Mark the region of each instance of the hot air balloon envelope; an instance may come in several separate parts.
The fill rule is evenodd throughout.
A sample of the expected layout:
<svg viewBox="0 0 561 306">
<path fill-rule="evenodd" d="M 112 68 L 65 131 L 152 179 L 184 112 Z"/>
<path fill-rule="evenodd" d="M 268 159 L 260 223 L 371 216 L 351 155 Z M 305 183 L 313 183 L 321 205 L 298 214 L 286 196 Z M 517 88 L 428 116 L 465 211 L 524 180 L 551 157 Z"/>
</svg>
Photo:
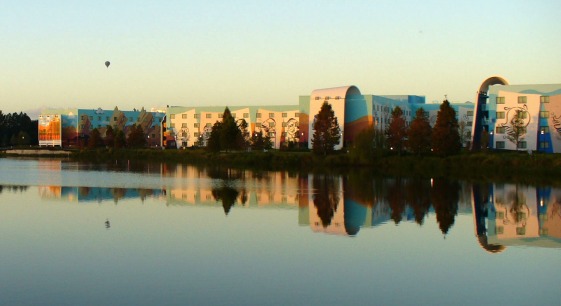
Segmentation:
<svg viewBox="0 0 561 306">
<path fill-rule="evenodd" d="M 110 62 L 108 61 L 106 61 L 105 64 L 106 67 L 108 68 L 110 64 Z"/>
</svg>

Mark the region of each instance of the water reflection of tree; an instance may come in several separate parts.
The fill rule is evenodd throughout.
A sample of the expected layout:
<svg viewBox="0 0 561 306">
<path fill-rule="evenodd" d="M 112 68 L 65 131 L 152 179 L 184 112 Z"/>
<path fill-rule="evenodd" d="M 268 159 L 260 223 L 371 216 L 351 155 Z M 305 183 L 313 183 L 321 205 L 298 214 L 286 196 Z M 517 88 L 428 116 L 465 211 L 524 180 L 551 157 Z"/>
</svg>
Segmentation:
<svg viewBox="0 0 561 306">
<path fill-rule="evenodd" d="M 339 187 L 334 176 L 325 174 L 327 175 L 314 175 L 312 183 L 315 191 L 313 197 L 313 201 L 323 225 L 325 227 L 330 225 L 338 205 L 339 201 Z"/>
<path fill-rule="evenodd" d="M 406 200 L 404 192 L 405 190 L 404 185 L 405 179 L 399 178 L 395 178 L 389 185 L 387 191 L 387 200 L 391 209 L 391 213 L 390 218 L 394 221 L 396 225 L 400 223 L 402 219 L 403 214 L 405 211 L 406 204 Z"/>
<path fill-rule="evenodd" d="M 228 215 L 230 210 L 234 205 L 236 201 L 236 199 L 239 193 L 237 190 L 231 187 L 227 186 L 222 186 L 218 188 L 213 188 L 211 192 L 213 196 L 216 201 L 222 201 L 222 203 L 224 210 L 225 214 Z"/>
<path fill-rule="evenodd" d="M 4 185 L 0 185 L 0 193 L 4 192 L 3 191 L 3 189 L 5 189 L 11 192 L 22 192 L 27 191 L 28 187 L 29 186 L 14 186 Z"/>
<path fill-rule="evenodd" d="M 455 222 L 455 217 L 458 211 L 459 191 L 460 186 L 458 182 L 454 180 L 439 178 L 433 179 L 433 186 L 431 196 L 440 230 L 446 235 Z"/>
<path fill-rule="evenodd" d="M 375 191 L 373 178 L 371 172 L 371 171 L 364 172 L 360 172 L 355 172 L 351 173 L 343 178 L 343 188 L 345 193 L 345 197 L 352 199 L 357 202 L 365 206 L 374 207 L 374 198 L 373 196 Z"/>
<path fill-rule="evenodd" d="M 405 188 L 406 200 L 409 204 L 413 211 L 416 223 L 423 226 L 424 219 L 430 208 L 431 203 L 430 196 L 431 185 L 430 184 L 430 180 L 426 179 L 411 179 L 405 184 Z"/>
</svg>

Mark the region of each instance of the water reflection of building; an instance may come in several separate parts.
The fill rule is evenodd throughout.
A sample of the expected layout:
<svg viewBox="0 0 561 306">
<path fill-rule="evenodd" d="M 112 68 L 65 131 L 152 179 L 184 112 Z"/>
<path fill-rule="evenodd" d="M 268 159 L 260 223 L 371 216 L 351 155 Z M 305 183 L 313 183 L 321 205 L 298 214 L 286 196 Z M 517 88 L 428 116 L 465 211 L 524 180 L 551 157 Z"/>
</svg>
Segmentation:
<svg viewBox="0 0 561 306">
<path fill-rule="evenodd" d="M 473 212 L 476 235 L 481 246 L 487 251 L 494 253 L 503 251 L 506 246 L 514 246 L 519 245 L 543 247 L 561 247 L 561 190 L 549 188 L 540 188 L 510 184 L 473 185 Z"/>
<path fill-rule="evenodd" d="M 165 195 L 165 191 L 156 189 L 130 188 L 113 188 L 91 187 L 54 186 L 39 186 L 38 189 L 41 197 L 47 199 L 57 199 L 74 202 L 96 202 L 113 201 L 116 203 L 120 200 L 140 198 L 141 199 L 145 199 L 149 197 L 159 198 Z"/>
</svg>

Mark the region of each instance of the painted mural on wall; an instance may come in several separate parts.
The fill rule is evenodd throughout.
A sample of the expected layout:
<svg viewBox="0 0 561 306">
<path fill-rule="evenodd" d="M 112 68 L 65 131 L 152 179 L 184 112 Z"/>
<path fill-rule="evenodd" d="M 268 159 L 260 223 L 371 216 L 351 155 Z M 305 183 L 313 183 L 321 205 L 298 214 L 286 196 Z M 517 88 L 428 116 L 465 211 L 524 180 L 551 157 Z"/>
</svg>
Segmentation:
<svg viewBox="0 0 561 306">
<path fill-rule="evenodd" d="M 549 112 L 548 124 L 551 142 L 552 147 L 554 152 L 561 152 L 561 95 L 554 96 L 549 96 L 549 103 L 544 103 L 544 109 Z M 546 139 L 542 139 L 541 141 L 546 141 Z"/>
<path fill-rule="evenodd" d="M 40 115 L 38 119 L 38 123 L 39 143 L 40 146 L 62 146 L 62 139 L 61 120 L 60 115 Z"/>
</svg>

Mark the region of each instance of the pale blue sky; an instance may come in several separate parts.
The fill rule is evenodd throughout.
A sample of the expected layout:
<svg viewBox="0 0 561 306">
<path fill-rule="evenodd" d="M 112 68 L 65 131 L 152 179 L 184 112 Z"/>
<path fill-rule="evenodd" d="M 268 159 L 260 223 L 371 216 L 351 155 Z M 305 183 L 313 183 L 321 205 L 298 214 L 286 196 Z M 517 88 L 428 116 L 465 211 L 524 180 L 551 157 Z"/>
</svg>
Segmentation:
<svg viewBox="0 0 561 306">
<path fill-rule="evenodd" d="M 240 1 L 60 1 L 0 0 L 0 109 L 5 112 L 22 111 L 45 107 L 114 108 L 127 109 L 171 105 L 298 104 L 298 95 L 308 95 L 313 89 L 354 84 L 365 94 L 409 94 L 426 95 L 427 101 L 442 100 L 445 94 L 453 101 L 472 101 L 480 83 L 487 77 L 496 74 L 504 76 L 513 84 L 540 83 L 561 83 L 561 1 L 553 1 Z M 108 69 L 103 65 L 107 59 L 112 63 Z"/>
</svg>

